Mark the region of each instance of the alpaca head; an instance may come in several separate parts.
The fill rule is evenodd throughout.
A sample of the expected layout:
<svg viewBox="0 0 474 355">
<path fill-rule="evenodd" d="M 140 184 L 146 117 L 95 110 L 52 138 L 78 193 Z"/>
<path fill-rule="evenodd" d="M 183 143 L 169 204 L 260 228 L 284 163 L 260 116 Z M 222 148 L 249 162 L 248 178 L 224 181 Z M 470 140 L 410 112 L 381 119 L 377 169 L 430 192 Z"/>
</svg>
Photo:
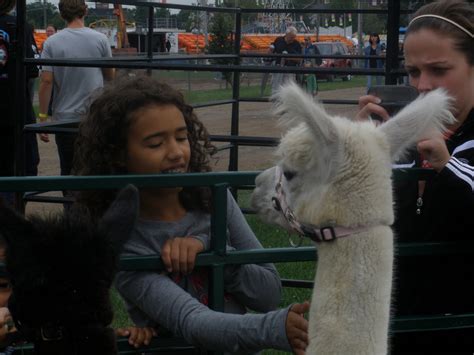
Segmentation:
<svg viewBox="0 0 474 355">
<path fill-rule="evenodd" d="M 454 123 L 454 119 L 450 111 L 450 99 L 443 91 L 437 90 L 420 97 L 401 111 L 387 122 L 377 127 L 373 122 L 354 122 L 342 117 L 331 117 L 324 110 L 322 106 L 300 90 L 296 84 L 290 84 L 279 91 L 276 100 L 276 112 L 280 117 L 281 122 L 290 128 L 282 138 L 276 154 L 278 158 L 277 168 L 282 171 L 281 180 L 287 204 L 292 210 L 300 222 L 321 226 L 334 225 L 349 227 L 392 224 L 393 220 L 391 180 L 391 163 L 401 156 L 419 140 L 434 134 L 440 134 L 446 125 Z M 272 199 L 276 194 L 276 181 L 279 177 L 275 166 L 261 173 L 256 180 L 256 187 L 252 196 L 252 204 L 264 220 L 291 229 L 286 219 L 275 208 Z"/>
<path fill-rule="evenodd" d="M 70 212 L 63 215 L 44 218 L 35 217 L 28 220 L 6 207 L 0 208 L 0 233 L 5 238 L 7 246 L 6 257 L 6 268 L 13 287 L 13 292 L 9 302 L 9 307 L 18 330 L 27 340 L 35 343 L 36 354 L 59 354 L 63 346 L 70 350 L 63 353 L 77 354 L 96 353 L 90 348 L 83 353 L 74 348 L 83 342 L 96 343 L 93 339 L 107 343 L 96 345 L 105 354 L 114 354 L 115 342 L 112 329 L 107 329 L 112 320 L 113 314 L 109 293 L 118 265 L 118 260 L 122 246 L 128 238 L 135 224 L 138 214 L 138 193 L 135 187 L 129 186 L 120 192 L 101 220 L 95 223 L 87 211 L 73 207 Z"/>
</svg>

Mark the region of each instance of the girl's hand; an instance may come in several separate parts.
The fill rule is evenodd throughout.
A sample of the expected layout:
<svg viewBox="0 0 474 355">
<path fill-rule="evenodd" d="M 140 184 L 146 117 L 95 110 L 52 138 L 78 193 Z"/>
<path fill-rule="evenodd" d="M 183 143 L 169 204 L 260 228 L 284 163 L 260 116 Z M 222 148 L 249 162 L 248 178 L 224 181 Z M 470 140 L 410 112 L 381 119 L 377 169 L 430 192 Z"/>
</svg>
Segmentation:
<svg viewBox="0 0 474 355">
<path fill-rule="evenodd" d="M 389 115 L 387 111 L 383 107 L 379 105 L 381 101 L 378 97 L 371 95 L 366 95 L 359 98 L 359 111 L 355 118 L 356 121 L 361 121 L 368 120 L 371 114 L 375 114 L 381 117 L 385 123 L 389 119 Z"/>
<path fill-rule="evenodd" d="M 164 264 L 168 272 L 187 274 L 193 270 L 195 263 L 196 255 L 204 250 L 204 246 L 202 242 L 192 237 L 179 237 L 177 238 L 169 239 L 164 244 L 161 250 L 161 256 Z"/>
<path fill-rule="evenodd" d="M 424 159 L 428 161 L 433 169 L 439 172 L 443 169 L 450 159 L 450 155 L 446 145 L 444 137 L 440 133 L 434 137 L 427 139 L 418 142 L 417 147 L 418 152 L 422 155 Z"/>
<path fill-rule="evenodd" d="M 0 310 L 0 346 L 6 346 L 5 342 L 7 334 L 16 331 L 12 318 L 9 311 L 7 307 L 1 307 Z"/>
<path fill-rule="evenodd" d="M 137 348 L 143 345 L 149 345 L 152 338 L 157 335 L 155 329 L 147 327 L 128 327 L 124 328 L 120 328 L 116 329 L 116 336 L 123 336 L 128 337 L 128 341 L 131 346 Z"/>
<path fill-rule="evenodd" d="M 50 142 L 49 137 L 47 133 L 39 133 L 40 140 L 46 143 Z"/>
<path fill-rule="evenodd" d="M 286 322 L 286 332 L 288 340 L 295 355 L 304 355 L 306 348 L 308 344 L 308 321 L 304 317 L 304 313 L 307 313 L 309 311 L 310 305 L 307 301 L 301 304 L 294 304 L 289 310 Z"/>
</svg>

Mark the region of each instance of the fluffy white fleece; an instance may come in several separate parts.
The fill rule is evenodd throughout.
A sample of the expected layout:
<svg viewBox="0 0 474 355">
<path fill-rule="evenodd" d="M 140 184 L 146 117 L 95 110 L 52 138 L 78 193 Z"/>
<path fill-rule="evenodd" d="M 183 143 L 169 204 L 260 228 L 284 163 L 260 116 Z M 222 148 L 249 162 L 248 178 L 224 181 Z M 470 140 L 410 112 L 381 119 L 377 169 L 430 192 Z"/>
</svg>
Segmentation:
<svg viewBox="0 0 474 355">
<path fill-rule="evenodd" d="M 379 355 L 387 353 L 393 261 L 393 235 L 390 227 L 394 220 L 391 180 L 391 163 L 405 153 L 415 142 L 432 134 L 443 131 L 445 126 L 453 123 L 454 119 L 450 112 L 450 98 L 441 89 L 421 96 L 386 123 L 378 127 L 372 122 L 354 122 L 346 118 L 329 116 L 321 105 L 307 95 L 294 83 L 283 88 L 276 97 L 276 112 L 280 117 L 281 122 L 289 127 L 277 150 L 278 164 L 283 171 L 294 173 L 294 177 L 285 183 L 288 203 L 300 221 L 318 226 L 333 225 L 348 227 L 369 227 L 362 232 L 335 241 L 317 245 L 318 263 L 309 319 L 310 344 L 307 350 L 308 355 L 337 354 Z M 274 167 L 265 171 L 258 176 L 252 199 L 253 206 L 265 221 L 289 228 L 288 224 L 272 206 L 271 199 L 275 193 L 275 172 Z"/>
</svg>

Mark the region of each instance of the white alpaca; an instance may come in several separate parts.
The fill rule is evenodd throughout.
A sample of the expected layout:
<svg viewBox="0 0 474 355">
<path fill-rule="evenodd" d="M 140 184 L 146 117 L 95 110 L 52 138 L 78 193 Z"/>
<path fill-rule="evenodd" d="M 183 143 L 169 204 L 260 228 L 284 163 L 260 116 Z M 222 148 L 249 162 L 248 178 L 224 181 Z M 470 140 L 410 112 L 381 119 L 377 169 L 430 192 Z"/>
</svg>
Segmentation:
<svg viewBox="0 0 474 355">
<path fill-rule="evenodd" d="M 450 112 L 450 100 L 443 91 L 437 90 L 419 98 L 386 123 L 378 127 L 372 122 L 353 122 L 343 117 L 330 117 L 318 103 L 304 93 L 293 83 L 281 89 L 277 97 L 277 113 L 285 123 L 292 126 L 282 139 L 277 152 L 279 159 L 278 165 L 263 172 L 257 178 L 251 203 L 265 221 L 280 225 L 288 229 L 298 229 L 319 234 L 319 228 L 332 226 L 336 234 L 350 235 L 330 242 L 317 243 L 318 257 L 317 270 L 309 318 L 309 333 L 310 343 L 306 354 L 344 354 L 379 355 L 387 353 L 393 259 L 393 237 L 391 228 L 394 218 L 392 202 L 391 163 L 421 139 L 428 138 L 427 133 L 440 134 L 446 125 L 455 122 Z M 288 219 L 292 213 L 298 219 L 290 225 Z M 331 229 L 324 229 L 325 238 L 331 238 Z M 286 213 L 288 218 L 284 218 L 282 211 Z"/>
</svg>

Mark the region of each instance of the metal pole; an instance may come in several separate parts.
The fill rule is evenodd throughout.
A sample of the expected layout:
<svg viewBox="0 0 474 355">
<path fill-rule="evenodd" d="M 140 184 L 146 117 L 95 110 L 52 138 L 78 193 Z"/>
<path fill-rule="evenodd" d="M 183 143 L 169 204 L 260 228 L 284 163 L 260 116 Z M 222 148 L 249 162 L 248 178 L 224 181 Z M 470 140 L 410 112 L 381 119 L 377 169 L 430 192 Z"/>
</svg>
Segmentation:
<svg viewBox="0 0 474 355">
<path fill-rule="evenodd" d="M 46 4 L 47 6 L 47 0 L 44 0 L 43 5 L 43 17 L 44 29 L 46 29 L 47 25 L 47 9 Z"/>
<path fill-rule="evenodd" d="M 209 43 L 208 42 L 208 12 L 206 11 L 203 12 L 201 19 L 202 18 L 202 31 L 204 34 L 204 39 L 205 47 L 207 48 Z M 207 4 L 207 0 L 199 0 L 199 5 L 207 7 L 208 3 Z"/>
<path fill-rule="evenodd" d="M 25 148 L 25 140 L 23 134 L 23 129 L 26 119 L 27 112 L 26 107 L 27 102 L 26 91 L 26 69 L 24 61 L 26 50 L 25 46 L 26 44 L 24 39 L 26 38 L 25 28 L 26 22 L 26 0 L 19 0 L 17 3 L 17 11 L 16 36 L 14 46 L 16 50 L 15 71 L 16 90 L 14 102 L 18 119 L 15 122 L 15 133 L 14 138 L 15 149 L 14 153 L 15 157 L 15 176 L 24 176 Z M 22 193 L 16 193 L 15 199 L 16 209 L 21 212 L 24 212 L 25 206 Z"/>
<path fill-rule="evenodd" d="M 239 133 L 239 104 L 240 94 L 239 96 L 240 88 L 240 72 L 234 70 L 233 79 L 233 98 L 234 102 L 232 104 L 231 131 L 231 135 L 237 136 Z M 237 12 L 235 15 L 235 25 L 234 48 L 234 54 L 239 55 L 239 57 L 235 59 L 234 64 L 236 65 L 240 65 L 240 52 L 241 32 L 241 12 Z M 238 144 L 233 144 L 230 150 L 229 165 L 229 171 L 238 171 Z"/>
<path fill-rule="evenodd" d="M 150 64 L 153 60 L 153 48 L 154 26 L 154 8 L 153 6 L 149 6 L 148 11 L 148 19 L 147 48 L 147 54 Z M 147 75 L 150 76 L 152 75 L 152 71 L 151 69 L 147 69 Z"/>
<path fill-rule="evenodd" d="M 393 69 L 398 68 L 398 39 L 400 12 L 400 1 L 388 0 L 388 21 L 387 26 L 388 30 L 387 37 L 387 44 L 385 68 L 386 73 L 385 80 L 385 85 L 393 84 L 397 84 L 397 77 L 392 71 Z"/>
<path fill-rule="evenodd" d="M 363 22 L 362 14 L 358 12 L 358 31 L 357 29 L 358 35 L 358 53 L 359 55 L 363 55 L 363 53 L 364 45 L 362 32 Z M 363 67 L 363 60 L 358 59 L 358 67 Z M 357 9 L 360 10 L 361 8 L 361 1 L 357 1 Z"/>
</svg>

